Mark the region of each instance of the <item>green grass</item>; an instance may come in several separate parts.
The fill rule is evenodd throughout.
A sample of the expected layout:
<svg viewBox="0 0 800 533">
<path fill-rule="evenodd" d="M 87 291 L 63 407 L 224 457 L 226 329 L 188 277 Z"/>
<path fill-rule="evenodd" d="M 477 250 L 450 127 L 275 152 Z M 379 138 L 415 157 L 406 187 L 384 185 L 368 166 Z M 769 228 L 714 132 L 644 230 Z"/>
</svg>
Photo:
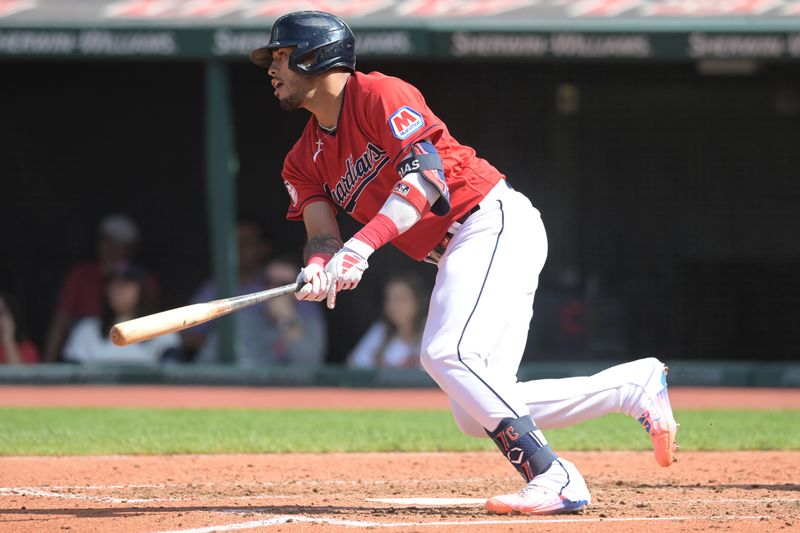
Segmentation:
<svg viewBox="0 0 800 533">
<path fill-rule="evenodd" d="M 487 439 L 475 439 L 459 434 L 448 411 L 400 410 L 396 411 L 266 410 L 227 409 L 1 408 L 0 413 L 0 455 L 48 455 L 226 453 L 372 451 L 449 451 L 492 450 L 494 445 Z M 676 417 L 683 425 L 678 438 L 683 450 L 800 450 L 800 411 L 761 411 L 706 410 L 677 412 Z M 555 448 L 561 450 L 646 450 L 650 448 L 649 438 L 633 420 L 621 415 L 612 415 L 573 427 L 545 432 Z"/>
</svg>

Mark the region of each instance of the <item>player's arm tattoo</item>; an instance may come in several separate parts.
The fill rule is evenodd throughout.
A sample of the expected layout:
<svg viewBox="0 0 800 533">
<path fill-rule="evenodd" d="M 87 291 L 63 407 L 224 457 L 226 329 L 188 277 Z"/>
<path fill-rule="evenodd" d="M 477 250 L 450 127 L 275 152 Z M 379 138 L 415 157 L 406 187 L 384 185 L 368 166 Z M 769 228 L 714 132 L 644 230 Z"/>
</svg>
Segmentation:
<svg viewBox="0 0 800 533">
<path fill-rule="evenodd" d="M 343 244 L 342 240 L 334 235 L 330 234 L 323 234 L 309 239 L 304 248 L 304 259 L 307 263 L 309 257 L 317 253 L 330 255 L 334 255 L 342 248 Z"/>
</svg>

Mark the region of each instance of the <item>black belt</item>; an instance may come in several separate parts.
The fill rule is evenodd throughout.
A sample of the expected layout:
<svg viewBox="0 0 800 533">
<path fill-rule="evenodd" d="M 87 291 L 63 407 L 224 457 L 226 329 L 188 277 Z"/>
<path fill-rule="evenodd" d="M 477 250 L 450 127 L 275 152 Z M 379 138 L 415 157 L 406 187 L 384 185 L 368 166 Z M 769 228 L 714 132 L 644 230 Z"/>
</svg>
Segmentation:
<svg viewBox="0 0 800 533">
<path fill-rule="evenodd" d="M 424 261 L 432 264 L 437 265 L 454 235 L 454 233 L 449 229 L 440 243 L 435 246 L 423 260 Z M 457 220 L 455 222 L 460 225 L 464 223 L 469 217 L 480 209 L 480 203 L 477 204 Z"/>
</svg>

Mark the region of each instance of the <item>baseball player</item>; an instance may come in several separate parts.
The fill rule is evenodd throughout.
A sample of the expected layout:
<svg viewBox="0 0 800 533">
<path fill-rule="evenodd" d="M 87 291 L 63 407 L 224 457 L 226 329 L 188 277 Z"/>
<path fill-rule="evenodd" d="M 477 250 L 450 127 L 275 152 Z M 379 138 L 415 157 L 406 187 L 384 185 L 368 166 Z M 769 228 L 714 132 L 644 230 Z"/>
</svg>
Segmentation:
<svg viewBox="0 0 800 533">
<path fill-rule="evenodd" d="M 274 22 L 268 44 L 251 52 L 250 60 L 268 71 L 275 96 L 284 110 L 305 109 L 312 113 L 304 132 L 285 158 L 282 177 L 290 198 L 287 218 L 304 222 L 307 231 L 306 264 L 297 279 L 305 283 L 297 298 L 322 302 L 333 308 L 339 291 L 356 289 L 372 254 L 389 242 L 411 258 L 436 264 L 438 271 L 422 342 L 421 364 L 449 397 L 457 426 L 469 436 L 490 436 L 527 484 L 519 492 L 490 498 L 485 505 L 490 512 L 542 514 L 579 511 L 590 503 L 590 493 L 576 466 L 550 448 L 542 429 L 569 425 L 612 412 L 623 412 L 637 419 L 652 437 L 658 463 L 668 467 L 674 460 L 676 426 L 667 395 L 664 364 L 652 357 L 620 365 L 588 377 L 518 383 L 516 375 L 526 341 L 538 278 L 547 254 L 547 240 L 539 213 L 525 196 L 513 189 L 501 172 L 452 137 L 445 124 L 429 108 L 419 90 L 404 81 L 376 72 L 366 74 L 355 70 L 355 39 L 350 29 L 339 17 L 324 12 L 306 11 L 288 14 Z M 343 210 L 364 226 L 344 243 L 335 216 Z"/>
</svg>

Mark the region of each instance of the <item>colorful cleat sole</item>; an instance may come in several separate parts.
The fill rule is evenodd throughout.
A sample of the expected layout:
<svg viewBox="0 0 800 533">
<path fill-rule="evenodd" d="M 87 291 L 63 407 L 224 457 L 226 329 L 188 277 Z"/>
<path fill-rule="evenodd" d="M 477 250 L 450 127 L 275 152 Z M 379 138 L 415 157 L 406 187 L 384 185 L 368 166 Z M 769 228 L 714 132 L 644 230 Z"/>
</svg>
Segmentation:
<svg viewBox="0 0 800 533">
<path fill-rule="evenodd" d="M 532 480 L 521 490 L 515 493 L 496 496 L 486 501 L 485 507 L 489 512 L 499 514 L 506 514 L 547 515 L 579 512 L 588 506 L 591 501 L 591 496 L 583 478 L 575 465 L 563 458 L 559 458 L 554 461 L 549 469 Z"/>
<path fill-rule="evenodd" d="M 661 376 L 663 388 L 652 401 L 652 405 L 637 419 L 651 438 L 657 463 L 663 467 L 668 467 L 678 461 L 674 453 L 680 448 L 676 441 L 676 435 L 679 427 L 674 418 L 668 394 L 666 379 L 668 372 L 668 367 L 664 365 Z"/>
<path fill-rule="evenodd" d="M 513 507 L 497 498 L 492 498 L 486 501 L 486 506 L 487 511 L 497 514 L 526 514 L 547 515 L 576 513 L 585 509 L 590 503 L 586 500 L 572 501 L 562 497 L 560 500 L 549 505 L 533 507 L 517 506 Z"/>
</svg>

